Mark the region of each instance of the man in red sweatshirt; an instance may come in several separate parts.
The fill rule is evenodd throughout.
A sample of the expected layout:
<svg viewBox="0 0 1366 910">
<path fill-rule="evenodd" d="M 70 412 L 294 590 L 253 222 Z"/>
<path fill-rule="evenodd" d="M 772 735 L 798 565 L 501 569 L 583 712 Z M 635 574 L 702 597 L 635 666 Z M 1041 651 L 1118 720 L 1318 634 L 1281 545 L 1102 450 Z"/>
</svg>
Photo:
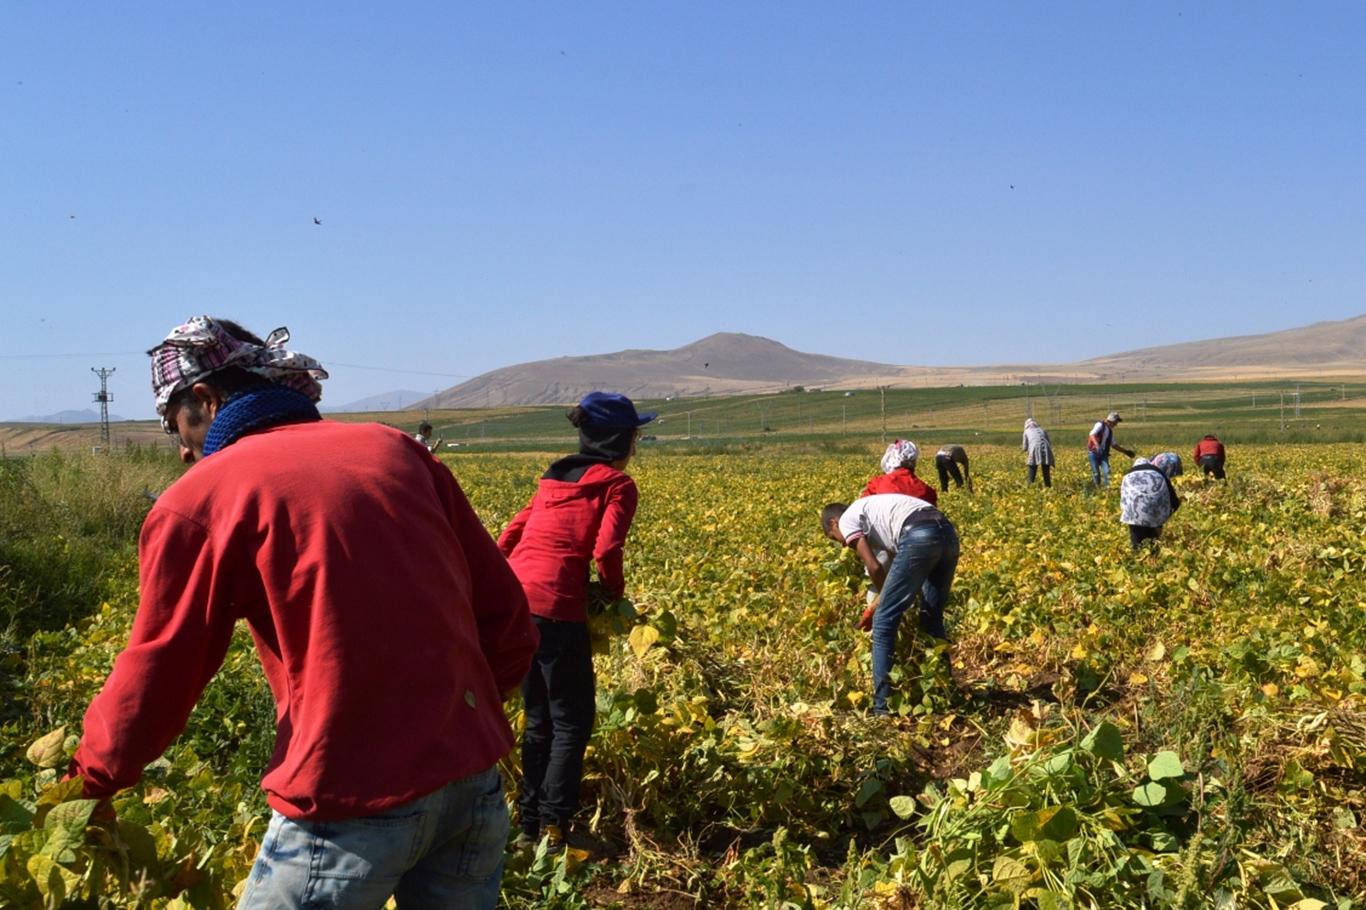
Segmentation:
<svg viewBox="0 0 1366 910">
<path fill-rule="evenodd" d="M 153 506 L 139 537 L 140 601 L 129 644 L 87 712 L 72 771 L 84 779 L 86 797 L 103 798 L 133 784 L 180 732 L 204 687 L 222 663 L 237 620 L 248 623 L 277 706 L 276 747 L 261 782 L 273 815 L 239 907 L 381 907 L 392 894 L 400 907 L 496 906 L 509 821 L 496 763 L 514 744 L 501 699 L 522 681 L 538 642 L 522 589 L 449 471 L 418 442 L 395 429 L 320 420 L 315 404 L 327 374 L 315 360 L 285 349 L 289 333 L 278 329 L 266 342 L 226 321 L 196 316 L 150 352 L 158 411 L 191 468 Z"/>
</svg>

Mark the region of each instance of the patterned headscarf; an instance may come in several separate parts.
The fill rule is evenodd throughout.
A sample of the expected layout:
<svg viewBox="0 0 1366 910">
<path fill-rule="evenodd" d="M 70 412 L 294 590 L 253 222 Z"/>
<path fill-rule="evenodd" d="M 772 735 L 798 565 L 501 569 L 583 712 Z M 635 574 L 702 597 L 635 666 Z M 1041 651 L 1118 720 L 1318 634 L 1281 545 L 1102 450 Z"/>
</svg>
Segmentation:
<svg viewBox="0 0 1366 910">
<path fill-rule="evenodd" d="M 888 447 L 881 460 L 881 469 L 888 475 L 900 467 L 905 466 L 913 469 L 918 459 L 918 447 L 912 441 L 897 439 Z"/>
<path fill-rule="evenodd" d="M 316 403 L 321 397 L 320 380 L 328 379 L 328 373 L 316 359 L 283 348 L 290 336 L 286 328 L 278 328 L 271 333 L 263 346 L 236 338 L 212 317 L 198 316 L 172 330 L 161 344 L 150 351 L 153 390 L 156 397 L 156 409 L 166 429 L 165 412 L 170 399 L 178 392 L 191 386 L 213 372 L 229 366 L 235 366 L 300 392 Z"/>
<path fill-rule="evenodd" d="M 1150 463 L 1159 469 L 1169 478 L 1182 475 L 1183 471 L 1180 457 L 1175 452 L 1163 452 L 1153 457 Z"/>
<path fill-rule="evenodd" d="M 1031 428 L 1038 428 L 1038 423 L 1031 417 L 1026 419 L 1024 425 L 1024 429 L 1027 430 Z"/>
</svg>

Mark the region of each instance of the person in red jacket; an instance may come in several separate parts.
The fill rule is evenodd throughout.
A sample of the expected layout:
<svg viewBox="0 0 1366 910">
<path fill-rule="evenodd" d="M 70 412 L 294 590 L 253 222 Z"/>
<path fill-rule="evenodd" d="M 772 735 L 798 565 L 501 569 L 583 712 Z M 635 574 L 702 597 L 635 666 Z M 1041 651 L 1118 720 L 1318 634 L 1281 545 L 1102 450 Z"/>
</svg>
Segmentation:
<svg viewBox="0 0 1366 910">
<path fill-rule="evenodd" d="M 926 501 L 933 505 L 937 503 L 937 491 L 915 475 L 915 469 L 918 459 L 918 448 L 913 441 L 897 439 L 888 447 L 881 460 L 882 473 L 869 479 L 859 498 L 879 494 L 894 493 L 913 496 Z"/>
<path fill-rule="evenodd" d="M 1203 437 L 1197 444 L 1194 450 L 1194 461 L 1202 470 L 1207 481 L 1212 476 L 1216 479 L 1225 479 L 1225 472 L 1224 468 L 1226 455 L 1224 445 L 1212 434 Z"/>
<path fill-rule="evenodd" d="M 551 848 L 562 847 L 579 804 L 584 755 L 593 724 L 596 698 L 587 613 L 590 590 L 590 562 L 596 565 L 601 593 L 614 600 L 624 595 L 623 547 L 637 507 L 638 491 L 633 479 L 623 472 L 635 452 L 638 428 L 656 417 L 654 413 L 638 414 L 629 397 L 597 391 L 589 393 L 567 416 L 579 433 L 579 453 L 554 461 L 541 478 L 530 504 L 515 516 L 497 542 L 525 590 L 540 640 L 533 667 L 522 686 L 526 720 L 522 743 L 523 778 L 520 799 L 520 843 L 526 847 L 546 835 Z"/>
<path fill-rule="evenodd" d="M 196 316 L 150 352 L 158 412 L 191 468 L 159 497 L 144 523 L 139 541 L 140 601 L 129 642 L 88 711 L 70 773 L 83 779 L 86 798 L 105 798 L 133 784 L 180 732 L 203 689 L 222 663 L 238 620 L 247 622 L 276 704 L 276 748 L 261 780 L 273 815 L 238 907 L 379 907 L 393 894 L 400 906 L 496 906 L 509 822 L 497 762 L 514 744 L 501 697 L 522 681 L 536 646 L 535 632 L 520 585 L 447 468 L 397 428 L 321 420 L 315 405 L 327 374 L 315 360 L 284 348 L 289 333 L 279 329 L 266 341 L 225 320 Z"/>
</svg>

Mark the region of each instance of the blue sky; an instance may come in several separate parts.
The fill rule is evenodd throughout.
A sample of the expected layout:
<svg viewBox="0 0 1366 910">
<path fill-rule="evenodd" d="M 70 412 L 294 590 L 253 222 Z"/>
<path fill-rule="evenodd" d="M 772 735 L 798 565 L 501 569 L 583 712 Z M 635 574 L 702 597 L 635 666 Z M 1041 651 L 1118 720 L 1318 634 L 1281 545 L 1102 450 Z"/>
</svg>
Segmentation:
<svg viewBox="0 0 1366 910">
<path fill-rule="evenodd" d="M 717 331 L 749 331 L 813 352 L 908 364 L 1063 361 L 1167 342 L 1274 330 L 1366 312 L 1366 57 L 1366 6 L 1351 3 L 1103 4 L 722 3 L 652 4 L 66 4 L 18 2 L 0 8 L 0 419 L 87 406 L 96 383 L 89 366 L 114 366 L 115 410 L 130 417 L 151 414 L 144 350 L 191 314 L 229 315 L 262 332 L 288 324 L 297 348 L 335 366 L 325 400 L 336 404 L 393 388 L 435 389 L 512 362 L 633 347 L 672 348 Z"/>
</svg>

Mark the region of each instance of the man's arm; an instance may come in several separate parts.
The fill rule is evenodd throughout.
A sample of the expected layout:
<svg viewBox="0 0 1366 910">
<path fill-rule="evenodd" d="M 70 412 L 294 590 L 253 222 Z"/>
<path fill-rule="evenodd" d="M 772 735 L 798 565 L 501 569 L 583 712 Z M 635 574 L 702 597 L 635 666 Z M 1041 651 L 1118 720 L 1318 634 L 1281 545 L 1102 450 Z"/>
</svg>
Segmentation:
<svg viewBox="0 0 1366 910">
<path fill-rule="evenodd" d="M 229 581 L 219 572 L 206 531 L 201 526 L 167 510 L 154 508 L 143 525 L 140 541 L 140 602 L 127 648 L 117 657 L 111 674 L 85 714 L 82 741 L 73 759 L 70 772 L 83 778 L 86 798 L 104 798 L 137 782 L 146 764 L 158 758 L 182 730 L 201 692 L 221 664 L 230 642 L 235 618 L 227 604 Z"/>
<path fill-rule="evenodd" d="M 860 536 L 852 545 L 865 566 L 874 587 L 880 591 L 885 583 L 886 567 L 879 562 L 866 536 Z"/>
</svg>

